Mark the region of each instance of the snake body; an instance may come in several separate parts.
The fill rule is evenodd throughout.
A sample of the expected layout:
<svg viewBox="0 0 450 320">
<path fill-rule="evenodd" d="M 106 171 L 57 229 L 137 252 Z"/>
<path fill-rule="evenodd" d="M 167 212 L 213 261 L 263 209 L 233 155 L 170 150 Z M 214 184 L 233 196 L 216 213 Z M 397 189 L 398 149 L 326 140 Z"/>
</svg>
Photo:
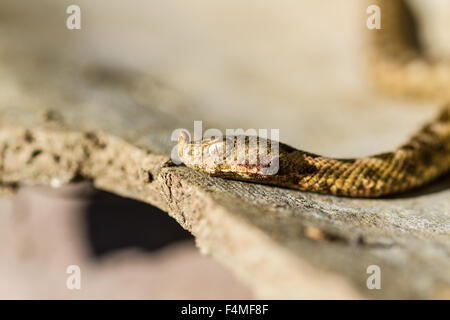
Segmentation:
<svg viewBox="0 0 450 320">
<path fill-rule="evenodd" d="M 257 138 L 257 143 L 250 143 L 250 137 L 242 136 L 206 139 L 201 141 L 191 142 L 185 132 L 181 134 L 178 143 L 179 156 L 186 166 L 213 176 L 229 179 L 240 180 L 326 194 L 354 197 L 376 197 L 403 192 L 423 185 L 450 171 L 450 105 L 445 105 L 437 117 L 424 126 L 404 144 L 393 151 L 366 157 L 347 159 L 338 159 L 321 156 L 296 149 L 280 142 L 275 153 L 272 149 L 273 141 L 267 139 Z M 376 0 L 375 3 L 380 6 L 382 14 L 382 30 L 370 30 L 369 68 L 376 83 L 386 91 L 400 95 L 441 99 L 450 97 L 450 64 L 428 58 L 422 52 L 416 40 L 410 14 L 404 0 Z M 267 174 L 267 169 L 274 163 L 278 164 L 276 172 Z M 258 159 L 255 163 L 248 159 Z M 262 152 L 260 146 L 266 146 Z M 235 161 L 240 158 L 246 161 Z"/>
<path fill-rule="evenodd" d="M 271 148 L 273 141 L 257 137 L 257 144 L 250 143 L 250 137 L 246 136 L 223 137 L 207 139 L 197 142 L 191 142 L 187 134 L 182 133 L 178 141 L 178 151 L 181 160 L 189 167 L 207 174 L 224 178 L 272 185 L 307 191 L 354 197 L 377 197 L 402 192 L 422 185 L 448 172 L 450 168 L 450 106 L 445 106 L 437 118 L 428 123 L 407 142 L 394 151 L 371 156 L 351 159 L 336 159 L 322 156 L 299 150 L 280 142 L 275 154 Z M 278 170 L 272 174 L 268 174 L 263 170 L 272 165 L 275 160 L 278 164 Z M 250 159 L 257 159 L 257 163 L 251 163 Z M 239 157 L 245 161 L 238 161 Z"/>
</svg>

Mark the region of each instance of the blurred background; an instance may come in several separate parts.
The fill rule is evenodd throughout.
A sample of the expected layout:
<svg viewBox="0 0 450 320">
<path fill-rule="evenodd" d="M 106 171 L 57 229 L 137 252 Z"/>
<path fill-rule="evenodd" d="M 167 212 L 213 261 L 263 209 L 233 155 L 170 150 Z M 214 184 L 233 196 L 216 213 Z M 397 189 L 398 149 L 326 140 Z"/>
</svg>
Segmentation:
<svg viewBox="0 0 450 320">
<path fill-rule="evenodd" d="M 365 72 L 366 2 L 358 0 L 283 0 L 279 1 L 239 0 L 218 1 L 144 0 L 118 1 L 2 0 L 0 4 L 0 43 L 9 55 L 25 54 L 48 63 L 57 60 L 81 66 L 98 65 L 137 72 L 169 89 L 170 94 L 163 95 L 157 108 L 164 112 L 192 120 L 205 120 L 219 128 L 279 128 L 281 141 L 306 150 L 331 156 L 348 157 L 385 151 L 400 143 L 426 118 L 434 113 L 428 102 L 403 101 L 379 95 Z M 253 297 L 249 289 L 211 258 L 200 255 L 191 236 L 166 214 L 151 206 L 95 190 L 87 183 L 78 183 L 57 190 L 45 187 L 22 187 L 17 194 L 0 202 L 0 298 L 104 298 L 247 299 Z M 431 1 L 426 15 L 418 12 L 417 19 L 427 24 L 420 36 L 436 56 L 449 48 L 434 45 L 447 34 L 438 31 L 439 22 L 449 24 L 446 10 L 436 10 L 438 0 Z M 80 265 L 85 285 L 81 291 L 66 289 L 66 266 L 72 264 Z M 81 30 L 66 29 L 66 7 L 76 3 L 81 9 Z M 418 1 L 409 1 L 413 7 L 424 6 Z M 429 14 L 435 17 L 430 24 Z"/>
</svg>

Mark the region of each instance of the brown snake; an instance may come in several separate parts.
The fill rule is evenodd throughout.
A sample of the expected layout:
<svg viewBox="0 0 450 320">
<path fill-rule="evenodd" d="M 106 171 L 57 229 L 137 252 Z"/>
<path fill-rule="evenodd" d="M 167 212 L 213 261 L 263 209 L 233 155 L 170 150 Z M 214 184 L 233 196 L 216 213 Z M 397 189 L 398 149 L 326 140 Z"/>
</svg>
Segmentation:
<svg viewBox="0 0 450 320">
<path fill-rule="evenodd" d="M 369 40 L 367 67 L 373 79 L 379 88 L 386 92 L 399 96 L 405 96 L 409 98 L 423 98 L 441 101 L 450 101 L 450 59 L 434 58 L 427 54 L 418 36 L 416 20 L 412 11 L 405 0 L 371 0 L 369 4 L 375 4 L 380 7 L 381 15 L 381 30 L 369 30 L 366 34 Z"/>
<path fill-rule="evenodd" d="M 182 133 L 178 141 L 178 151 L 180 158 L 186 166 L 210 175 L 230 179 L 247 181 L 327 194 L 355 197 L 376 197 L 399 193 L 421 186 L 450 171 L 450 105 L 445 105 L 439 115 L 423 127 L 407 142 L 391 152 L 353 159 L 334 159 L 302 151 L 281 143 L 275 153 L 271 148 L 273 141 L 258 138 L 256 143 L 250 143 L 251 138 L 243 136 L 207 139 L 197 142 L 190 142 L 187 134 Z M 402 0 L 377 0 L 384 16 L 383 29 L 373 32 L 370 53 L 372 74 L 379 85 L 391 92 L 431 98 L 442 98 L 449 94 L 450 82 L 450 70 L 445 63 L 434 61 L 425 57 L 413 46 L 407 25 L 407 13 Z M 271 166 L 276 163 L 277 172 L 267 173 L 267 168 Z M 241 157 L 246 161 L 236 161 Z M 259 147 L 266 145 L 266 150 Z"/>
</svg>

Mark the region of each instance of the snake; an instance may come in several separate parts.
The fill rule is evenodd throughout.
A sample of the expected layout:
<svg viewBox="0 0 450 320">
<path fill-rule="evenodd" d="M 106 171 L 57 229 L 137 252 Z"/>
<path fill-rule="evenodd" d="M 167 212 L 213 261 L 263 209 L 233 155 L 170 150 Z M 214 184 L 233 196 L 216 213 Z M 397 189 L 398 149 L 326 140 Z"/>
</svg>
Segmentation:
<svg viewBox="0 0 450 320">
<path fill-rule="evenodd" d="M 367 54 L 366 69 L 378 89 L 393 96 L 417 99 L 436 100 L 440 102 L 450 100 L 450 59 L 429 55 L 419 36 L 419 26 L 411 6 L 404 0 L 370 0 L 370 4 L 376 5 L 380 8 L 381 18 L 381 29 L 367 30 L 365 34 L 367 41 Z"/>
<path fill-rule="evenodd" d="M 251 182 L 298 190 L 338 196 L 372 198 L 398 194 L 424 185 L 450 172 L 450 104 L 444 103 L 438 115 L 425 124 L 403 144 L 392 151 L 363 157 L 342 159 L 323 156 L 300 150 L 283 143 L 262 137 L 245 135 L 211 137 L 193 141 L 185 131 L 181 132 L 177 144 L 179 158 L 187 167 L 214 177 Z M 412 28 L 411 13 L 403 0 L 377 0 L 373 2 L 380 6 L 382 14 L 382 29 L 371 32 L 369 44 L 369 65 L 374 82 L 388 93 L 424 98 L 443 99 L 450 94 L 450 69 L 445 61 L 438 61 L 428 57 L 419 49 Z"/>
</svg>

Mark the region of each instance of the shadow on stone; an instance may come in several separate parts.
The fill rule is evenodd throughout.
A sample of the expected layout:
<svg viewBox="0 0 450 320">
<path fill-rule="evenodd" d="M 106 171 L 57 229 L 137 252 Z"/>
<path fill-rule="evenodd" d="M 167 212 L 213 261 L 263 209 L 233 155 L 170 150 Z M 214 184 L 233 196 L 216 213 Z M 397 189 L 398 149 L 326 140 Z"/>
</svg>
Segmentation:
<svg viewBox="0 0 450 320">
<path fill-rule="evenodd" d="M 85 214 L 85 219 L 87 238 L 91 252 L 95 257 L 99 257 L 117 250 L 128 248 L 138 248 L 147 251 L 154 251 L 162 248 L 174 242 L 188 239 L 192 241 L 193 237 L 186 231 L 172 218 L 166 213 L 157 208 L 145 203 L 117 196 L 106 192 L 96 191 L 91 198 L 91 202 L 86 209 Z"/>
</svg>

